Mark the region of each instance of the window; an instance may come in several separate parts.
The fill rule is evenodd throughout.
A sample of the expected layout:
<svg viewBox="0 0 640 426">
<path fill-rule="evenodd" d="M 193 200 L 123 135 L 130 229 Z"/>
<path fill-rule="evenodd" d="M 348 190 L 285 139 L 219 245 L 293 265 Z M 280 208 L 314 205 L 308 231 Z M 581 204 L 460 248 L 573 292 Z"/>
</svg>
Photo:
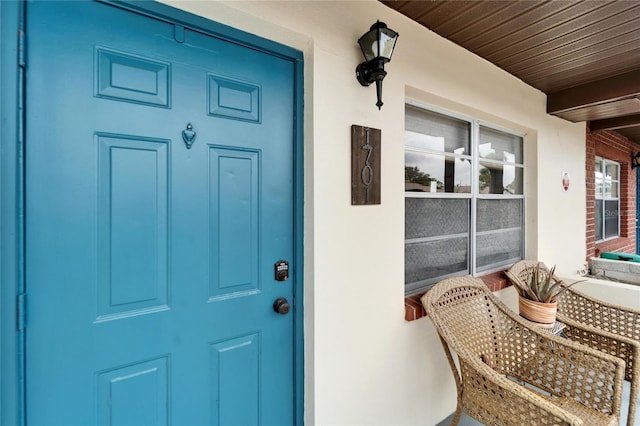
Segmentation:
<svg viewBox="0 0 640 426">
<path fill-rule="evenodd" d="M 620 167 L 619 163 L 614 162 L 600 158 L 596 158 L 595 175 L 596 200 L 595 211 L 595 225 L 596 241 L 600 241 L 612 238 L 618 237 L 620 224 L 619 211 Z"/>
<path fill-rule="evenodd" d="M 408 295 L 423 291 L 446 276 L 473 274 L 498 269 L 523 258 L 524 237 L 523 150 L 523 137 L 472 119 L 434 112 L 413 104 L 407 104 L 405 112 L 405 290 Z"/>
</svg>

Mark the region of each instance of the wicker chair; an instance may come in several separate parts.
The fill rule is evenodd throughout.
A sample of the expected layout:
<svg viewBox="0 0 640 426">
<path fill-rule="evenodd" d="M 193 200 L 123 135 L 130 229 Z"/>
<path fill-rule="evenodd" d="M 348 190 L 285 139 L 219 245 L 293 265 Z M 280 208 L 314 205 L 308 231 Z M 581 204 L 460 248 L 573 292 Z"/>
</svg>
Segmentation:
<svg viewBox="0 0 640 426">
<path fill-rule="evenodd" d="M 567 325 L 563 333 L 569 338 L 624 360 L 626 365 L 625 372 L 625 380 L 630 381 L 630 393 L 627 420 L 627 426 L 634 426 L 635 414 L 640 383 L 640 311 L 614 305 L 588 296 L 570 287 L 559 298 L 557 319 Z M 526 280 L 539 261 L 523 260 L 513 265 L 506 273 L 511 279 Z M 540 263 L 541 267 L 548 271 L 544 264 Z"/>
<path fill-rule="evenodd" d="M 457 277 L 443 280 L 426 293 L 421 300 L 438 333 L 455 380 L 458 395 L 457 406 L 452 425 L 457 424 L 463 411 L 483 424 L 504 426 L 541 425 L 618 425 L 625 362 L 620 359 L 529 326 L 492 294 L 480 279 L 468 277 Z M 452 351 L 457 354 L 458 364 L 454 360 Z"/>
</svg>

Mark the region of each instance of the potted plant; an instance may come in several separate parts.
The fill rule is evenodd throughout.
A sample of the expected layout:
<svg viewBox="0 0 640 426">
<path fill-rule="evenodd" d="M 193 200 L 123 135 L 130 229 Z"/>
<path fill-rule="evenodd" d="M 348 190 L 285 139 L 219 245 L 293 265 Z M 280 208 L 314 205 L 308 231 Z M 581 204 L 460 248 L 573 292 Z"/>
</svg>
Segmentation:
<svg viewBox="0 0 640 426">
<path fill-rule="evenodd" d="M 518 278 L 507 271 L 506 274 L 514 286 L 519 295 L 519 311 L 521 316 L 529 320 L 540 324 L 544 327 L 553 327 L 556 321 L 557 305 L 558 297 L 568 288 L 580 281 L 576 281 L 568 285 L 554 275 L 555 269 L 555 264 L 549 271 L 543 266 L 539 262 L 535 267 L 531 267 L 522 272 Z"/>
</svg>

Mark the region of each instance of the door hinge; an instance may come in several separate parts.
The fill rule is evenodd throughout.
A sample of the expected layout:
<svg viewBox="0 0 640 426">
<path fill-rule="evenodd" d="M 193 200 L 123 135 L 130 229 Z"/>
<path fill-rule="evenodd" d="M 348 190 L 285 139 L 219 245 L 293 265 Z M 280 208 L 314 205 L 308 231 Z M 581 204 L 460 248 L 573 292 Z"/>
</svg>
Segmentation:
<svg viewBox="0 0 640 426">
<path fill-rule="evenodd" d="M 17 330 L 22 332 L 26 327 L 26 295 L 27 294 L 23 293 L 17 296 L 16 312 L 16 316 Z"/>
</svg>

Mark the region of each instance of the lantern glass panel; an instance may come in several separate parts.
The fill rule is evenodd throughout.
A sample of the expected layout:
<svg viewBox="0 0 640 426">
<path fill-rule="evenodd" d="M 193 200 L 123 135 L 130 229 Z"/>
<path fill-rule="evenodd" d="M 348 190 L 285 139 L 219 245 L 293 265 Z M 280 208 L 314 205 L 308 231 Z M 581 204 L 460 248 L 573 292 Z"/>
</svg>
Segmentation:
<svg viewBox="0 0 640 426">
<path fill-rule="evenodd" d="M 397 33 L 392 30 L 388 28 L 383 28 L 380 32 L 380 47 L 379 56 L 383 57 L 388 60 L 390 60 L 394 49 L 397 38 Z"/>
<path fill-rule="evenodd" d="M 377 57 L 378 55 L 377 46 L 378 48 L 378 42 L 377 37 L 378 31 L 374 29 L 375 30 L 371 30 L 362 36 L 358 41 L 366 61 L 368 62 Z"/>
</svg>

